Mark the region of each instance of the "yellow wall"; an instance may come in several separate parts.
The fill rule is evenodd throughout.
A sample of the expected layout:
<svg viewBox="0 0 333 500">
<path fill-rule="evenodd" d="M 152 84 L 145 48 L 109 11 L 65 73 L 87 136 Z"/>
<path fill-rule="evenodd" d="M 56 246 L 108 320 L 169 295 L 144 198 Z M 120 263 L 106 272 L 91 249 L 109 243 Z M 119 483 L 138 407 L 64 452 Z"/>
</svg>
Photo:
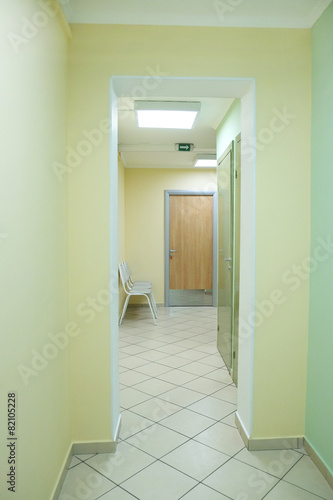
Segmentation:
<svg viewBox="0 0 333 500">
<path fill-rule="evenodd" d="M 164 304 L 164 219 L 165 214 L 164 205 L 164 190 L 170 190 L 209 191 L 216 190 L 216 172 L 212 170 L 164 169 L 126 169 L 126 183 L 125 187 L 126 193 L 126 224 L 125 228 L 126 238 L 126 258 L 134 278 L 138 280 L 152 280 L 155 299 L 157 303 Z M 130 303 L 136 303 L 134 296 Z"/>
<path fill-rule="evenodd" d="M 280 288 L 286 299 L 282 305 L 274 305 L 273 313 L 256 327 L 254 343 L 254 386 L 253 437 L 271 437 L 304 434 L 308 293 L 308 283 L 304 280 L 296 292 L 291 291 L 289 282 L 283 282 L 283 276 L 293 265 L 301 262 L 309 253 L 310 103 L 310 30 L 192 28 L 188 27 L 104 26 L 74 25 L 70 51 L 69 110 L 69 144 L 74 148 L 84 139 L 84 131 L 102 127 L 102 120 L 109 117 L 109 80 L 112 75 L 150 75 L 157 72 L 166 76 L 249 77 L 256 80 L 256 123 L 258 139 L 256 169 L 256 258 L 255 291 L 258 304 L 269 298 L 273 290 Z M 109 277 L 109 158 L 108 141 L 105 134 L 104 140 L 91 150 L 69 176 L 69 245 L 71 314 L 75 317 L 78 304 L 105 287 Z M 90 323 L 81 325 L 85 332 L 72 346 L 75 439 L 108 439 L 110 435 L 110 397 L 109 374 L 110 318 L 106 307 Z M 242 154 L 253 154 L 249 144 Z M 133 268 L 138 272 L 141 267 L 133 260 Z M 162 293 L 159 287 L 158 301 Z"/>
<path fill-rule="evenodd" d="M 1 384 L 0 467 L 1 472 L 0 491 L 1 500 L 10 498 L 44 500 L 50 498 L 71 443 L 69 364 L 68 334 L 63 331 L 75 332 L 68 323 L 67 308 L 67 198 L 66 181 L 60 182 L 53 169 L 54 161 L 63 162 L 66 142 L 66 76 L 67 38 L 59 19 L 51 10 L 47 13 L 37 2 L 30 0 L 12 0 L 2 4 L 0 20 L 1 34 L 0 52 L 1 68 L 1 178 L 0 185 L 1 239 L 0 243 L 1 263 L 1 352 L 0 375 Z M 6 475 L 9 471 L 7 440 L 7 392 L 16 391 L 17 433 L 17 472 L 16 494 L 7 490 Z"/>
</svg>

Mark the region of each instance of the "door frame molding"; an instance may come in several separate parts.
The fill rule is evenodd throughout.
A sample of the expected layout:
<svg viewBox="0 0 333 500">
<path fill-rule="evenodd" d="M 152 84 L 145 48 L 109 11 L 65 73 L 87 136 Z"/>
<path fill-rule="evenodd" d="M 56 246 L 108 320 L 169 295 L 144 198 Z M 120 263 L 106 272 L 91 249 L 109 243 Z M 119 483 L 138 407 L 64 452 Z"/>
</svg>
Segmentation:
<svg viewBox="0 0 333 500">
<path fill-rule="evenodd" d="M 199 191 L 177 190 L 165 190 L 165 253 L 164 257 L 165 267 L 165 285 L 164 289 L 165 293 L 165 307 L 169 307 L 169 226 L 170 220 L 169 216 L 170 200 L 170 196 L 175 195 L 180 195 L 184 196 L 188 195 L 197 196 L 213 196 L 213 263 L 212 286 L 212 306 L 217 308 L 217 191 Z"/>
</svg>

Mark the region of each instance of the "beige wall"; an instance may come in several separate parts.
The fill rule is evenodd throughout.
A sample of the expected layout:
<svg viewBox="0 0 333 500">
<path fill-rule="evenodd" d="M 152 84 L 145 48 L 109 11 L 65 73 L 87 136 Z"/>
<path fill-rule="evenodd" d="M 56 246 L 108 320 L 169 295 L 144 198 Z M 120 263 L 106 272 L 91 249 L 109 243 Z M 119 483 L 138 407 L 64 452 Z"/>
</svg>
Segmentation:
<svg viewBox="0 0 333 500">
<path fill-rule="evenodd" d="M 98 128 L 109 113 L 109 82 L 112 75 L 142 75 L 158 83 L 159 76 L 254 77 L 256 85 L 256 123 L 257 133 L 256 170 L 256 249 L 255 296 L 260 308 L 264 300 L 269 300 L 273 291 L 279 289 L 285 298 L 281 305 L 274 304 L 260 322 L 255 317 L 254 352 L 253 393 L 253 437 L 272 437 L 304 434 L 307 334 L 308 284 L 305 280 L 295 294 L 283 277 L 288 270 L 309 255 L 310 110 L 311 106 L 310 67 L 310 30 L 192 28 L 174 27 L 92 26 L 74 25 L 70 51 L 69 105 L 69 144 L 74 148 L 84 139 L 84 131 Z M 95 297 L 107 284 L 110 271 L 109 260 L 110 245 L 109 220 L 109 157 L 108 140 L 106 134 L 104 140 L 87 154 L 69 176 L 69 245 L 71 314 L 75 316 L 78 304 L 88 297 Z M 110 435 L 110 356 L 110 316 L 107 309 L 102 307 L 91 322 L 82 325 L 84 333 L 73 345 L 72 360 L 75 435 L 77 439 L 108 439 Z M 145 268 L 128 256 L 136 273 Z M 244 145 L 243 154 L 253 155 L 252 145 Z M 142 262 L 146 261 L 144 250 L 140 250 Z M 159 301 L 163 289 L 157 284 Z M 153 274 L 159 272 L 154 263 Z M 145 205 L 144 213 L 151 213 Z M 126 250 L 132 246 L 128 240 Z M 252 318 L 241 318 L 246 322 Z"/>
<path fill-rule="evenodd" d="M 157 303 L 164 304 L 164 244 L 165 226 L 164 221 L 165 213 L 164 190 L 209 191 L 216 190 L 216 172 L 211 170 L 163 169 L 126 169 L 125 173 L 126 183 L 125 187 L 126 195 L 126 224 L 125 228 L 126 240 L 126 258 L 134 278 L 138 280 L 152 280 L 155 299 Z M 130 302 L 144 302 L 141 300 L 137 300 L 133 297 Z"/>
<path fill-rule="evenodd" d="M 77 333 L 77 326 L 68 324 L 67 297 L 67 197 L 66 178 L 61 183 L 53 168 L 54 162 L 64 163 L 66 140 L 66 81 L 67 37 L 59 19 L 52 10 L 46 12 L 37 2 L 30 0 L 13 0 L 2 3 L 0 20 L 1 34 L 0 54 L 1 66 L 1 178 L 0 185 L 1 239 L 0 243 L 1 259 L 1 352 L 0 375 L 1 384 L 0 468 L 1 472 L 0 491 L 1 500 L 10 498 L 42 500 L 50 499 L 71 443 L 69 353 L 69 334 Z M 16 493 L 7 490 L 6 475 L 9 471 L 6 416 L 7 412 L 7 392 L 16 391 L 17 433 L 16 462 Z M 29 21 L 31 25 L 28 38 L 24 27 Z M 44 26 L 36 28 L 35 20 Z"/>
</svg>

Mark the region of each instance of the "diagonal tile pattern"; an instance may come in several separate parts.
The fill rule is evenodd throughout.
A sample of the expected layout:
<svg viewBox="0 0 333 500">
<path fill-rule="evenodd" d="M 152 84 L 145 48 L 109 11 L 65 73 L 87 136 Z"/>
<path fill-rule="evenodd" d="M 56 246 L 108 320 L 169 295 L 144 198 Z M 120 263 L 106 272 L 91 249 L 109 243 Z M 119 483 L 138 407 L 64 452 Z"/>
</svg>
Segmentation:
<svg viewBox="0 0 333 500">
<path fill-rule="evenodd" d="M 179 307 L 173 308 L 159 308 L 159 318 L 156 327 L 152 323 L 148 308 L 129 308 L 120 330 L 120 351 L 119 362 L 122 427 L 116 454 L 79 455 L 73 458 L 59 500 L 181 500 L 333 500 L 333 492 L 303 450 L 249 452 L 245 447 L 236 428 L 234 418 L 237 402 L 237 391 L 216 348 L 216 309 L 209 307 Z"/>
</svg>

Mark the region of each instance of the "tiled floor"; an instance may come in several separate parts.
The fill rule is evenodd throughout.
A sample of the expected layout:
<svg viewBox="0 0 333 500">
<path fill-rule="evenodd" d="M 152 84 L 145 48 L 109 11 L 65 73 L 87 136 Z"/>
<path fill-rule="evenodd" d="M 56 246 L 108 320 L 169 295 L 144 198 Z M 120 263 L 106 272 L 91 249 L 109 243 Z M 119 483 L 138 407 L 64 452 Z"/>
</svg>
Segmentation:
<svg viewBox="0 0 333 500">
<path fill-rule="evenodd" d="M 303 450 L 247 452 L 234 424 L 237 392 L 216 349 L 216 308 L 159 308 L 158 324 L 154 326 L 148 309 L 129 309 L 120 329 L 120 379 L 122 415 L 123 421 L 117 453 L 74 457 L 59 500 L 224 500 L 298 500 L 333 499 L 333 492 Z"/>
</svg>

